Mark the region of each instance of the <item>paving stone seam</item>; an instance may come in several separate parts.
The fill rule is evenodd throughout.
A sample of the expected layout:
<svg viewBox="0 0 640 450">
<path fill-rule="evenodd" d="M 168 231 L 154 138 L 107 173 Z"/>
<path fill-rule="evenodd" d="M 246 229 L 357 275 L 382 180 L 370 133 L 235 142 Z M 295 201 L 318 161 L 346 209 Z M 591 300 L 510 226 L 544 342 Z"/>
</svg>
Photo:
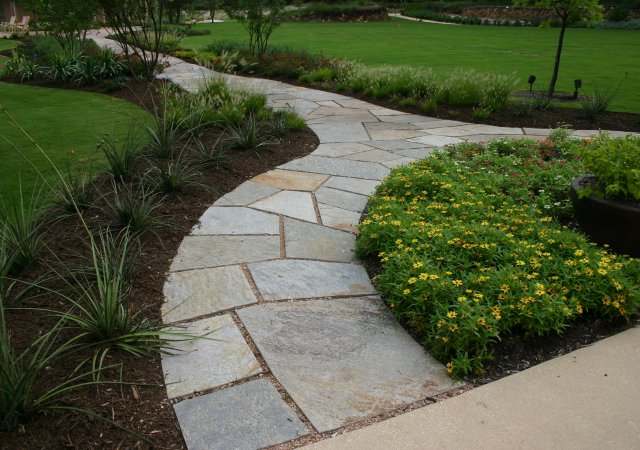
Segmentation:
<svg viewBox="0 0 640 450">
<path fill-rule="evenodd" d="M 294 401 L 292 397 L 286 389 L 275 376 L 270 368 L 258 346 L 242 321 L 238 314 L 235 311 L 230 314 L 235 324 L 238 328 L 248 346 L 264 371 L 264 374 L 274 386 L 280 395 L 282 399 L 294 412 L 311 433 L 317 433 L 318 431 L 314 426 L 298 404 Z"/>
<path fill-rule="evenodd" d="M 286 250 L 286 232 L 284 220 L 286 216 L 279 214 L 279 226 L 280 234 L 279 232 L 280 240 L 280 255 L 281 259 L 287 259 Z M 247 265 L 247 269 L 250 273 L 250 271 Z"/>
<path fill-rule="evenodd" d="M 273 354 L 273 348 L 268 346 L 259 332 L 260 328 L 256 328 L 255 315 L 259 304 L 266 305 L 260 311 L 260 315 L 268 314 L 263 317 L 275 317 L 268 315 L 269 307 L 265 304 L 296 304 L 306 302 L 318 302 L 337 301 L 334 305 L 324 308 L 340 311 L 339 300 L 345 305 L 352 304 L 344 299 L 354 299 L 354 304 L 346 309 L 354 308 L 363 313 L 376 310 L 364 305 L 380 303 L 380 299 L 371 286 L 370 279 L 363 287 L 353 283 L 361 282 L 349 266 L 363 267 L 356 261 L 334 260 L 322 258 L 342 254 L 323 251 L 317 253 L 304 251 L 304 255 L 313 253 L 314 257 L 305 257 L 287 258 L 287 248 L 285 218 L 289 218 L 297 223 L 314 224 L 332 231 L 341 231 L 352 236 L 354 232 L 324 225 L 320 206 L 335 208 L 332 213 L 328 208 L 323 210 L 343 221 L 341 214 L 348 212 L 362 215 L 362 210 L 355 211 L 348 207 L 354 208 L 358 201 L 348 196 L 324 198 L 335 204 L 320 203 L 315 193 L 322 188 L 364 197 L 361 193 L 324 185 L 334 177 L 340 177 L 373 182 L 377 185 L 381 183 L 381 179 L 389 170 L 397 165 L 415 159 L 398 152 L 411 148 L 424 149 L 431 147 L 441 147 L 448 143 L 478 140 L 496 135 L 528 136 L 523 126 L 514 133 L 515 128 L 497 127 L 452 121 L 444 121 L 440 119 L 394 111 L 382 106 L 336 94 L 314 89 L 295 87 L 279 82 L 255 79 L 255 84 L 249 78 L 219 75 L 219 78 L 226 79 L 232 88 L 238 88 L 232 84 L 248 83 L 241 88 L 247 91 L 256 90 L 270 96 L 269 103 L 275 106 L 275 97 L 279 96 L 284 98 L 278 105 L 288 105 L 292 109 L 298 111 L 319 137 L 321 144 L 342 144 L 359 143 L 351 140 L 366 136 L 370 140 L 359 142 L 370 149 L 340 155 L 340 150 L 332 151 L 338 155 L 333 156 L 312 154 L 297 159 L 307 169 L 289 168 L 281 167 L 296 160 L 290 161 L 277 168 L 278 170 L 322 175 L 326 177 L 314 190 L 303 190 L 285 189 L 265 184 L 276 189 L 273 193 L 259 198 L 261 190 L 257 189 L 258 199 L 247 193 L 238 194 L 235 201 L 244 203 L 243 198 L 255 198 L 241 207 L 277 216 L 278 222 L 280 257 L 260 259 L 253 261 L 253 257 L 274 256 L 279 252 L 262 250 L 246 253 L 246 258 L 235 258 L 245 261 L 226 264 L 217 264 L 217 262 L 229 260 L 224 258 L 207 258 L 195 253 L 191 261 L 187 260 L 179 261 L 176 267 L 187 266 L 192 263 L 204 265 L 171 271 L 173 273 L 188 272 L 196 270 L 211 269 L 238 266 L 247 284 L 245 300 L 255 299 L 255 302 L 242 304 L 239 302 L 234 306 L 196 317 L 174 322 L 177 325 L 204 320 L 209 317 L 224 316 L 232 321 L 234 326 L 248 348 L 245 354 L 254 356 L 254 371 L 259 369 L 261 373 L 249 375 L 215 387 L 201 390 L 187 396 L 172 399 L 173 405 L 184 399 L 196 397 L 260 379 L 265 379 L 276 389 L 282 400 L 304 426 L 306 434 L 286 442 L 302 443 L 310 438 L 318 440 L 333 434 L 338 430 L 355 429 L 386 418 L 395 416 L 444 398 L 449 392 L 458 391 L 461 387 L 438 381 L 439 395 L 425 395 L 428 391 L 423 388 L 411 396 L 403 397 L 400 407 L 378 414 L 379 411 L 385 411 L 384 406 L 368 407 L 357 411 L 349 410 L 350 414 L 341 416 L 340 407 L 332 403 L 329 408 L 333 416 L 329 422 L 318 416 L 316 407 L 309 404 L 300 390 L 295 384 L 289 384 L 286 375 L 282 378 L 288 385 L 300 403 L 296 402 L 279 379 L 277 379 L 259 347 L 264 344 L 265 353 L 270 359 L 280 376 L 284 376 L 282 370 L 288 366 L 288 360 L 284 367 Z M 296 297 L 296 295 L 341 292 L 350 292 L 341 287 L 329 289 L 320 286 L 321 281 L 316 274 L 314 279 L 303 280 L 309 284 L 302 289 L 294 283 L 301 283 L 294 277 L 292 284 L 279 285 L 279 277 L 288 276 L 289 267 L 285 264 L 279 267 L 287 267 L 286 272 L 279 272 L 266 263 L 273 261 L 295 261 L 297 260 L 317 263 L 346 264 L 339 269 L 344 272 L 346 280 L 358 288 L 350 288 L 351 292 L 370 291 L 365 294 L 349 294 L 330 296 L 306 297 Z M 176 70 L 168 69 L 162 78 L 170 80 L 190 91 L 197 89 L 194 81 L 210 76 L 209 71 L 176 59 L 167 59 L 170 65 L 175 66 Z M 214 234 L 197 235 L 201 237 L 247 237 L 260 238 L 260 241 L 238 240 L 246 245 L 262 245 L 262 238 L 270 237 L 275 245 L 275 234 Z M 307 201 L 304 196 L 284 195 L 278 200 L 261 206 L 270 207 L 271 211 L 250 206 L 286 191 L 308 193 Z M 292 211 L 290 205 L 282 206 L 282 201 L 286 204 L 289 200 L 293 201 L 293 206 L 300 209 L 300 214 L 303 218 L 283 214 L 282 210 Z M 358 155 L 376 150 L 397 156 L 397 158 L 378 153 L 369 155 L 369 160 L 352 159 Z M 280 308 L 280 311 L 323 311 L 310 306 L 306 306 L 299 309 Z M 407 380 L 408 385 L 414 382 L 424 383 L 423 377 L 415 374 Z M 323 239 L 336 239 L 335 243 L 340 243 L 342 238 L 337 238 L 338 234 L 322 234 Z M 318 371 L 317 365 L 307 358 L 302 360 L 309 363 L 311 370 Z M 357 375 L 356 371 L 355 379 L 373 381 L 367 376 Z M 376 397 L 376 391 L 366 390 L 360 393 Z M 362 336 L 371 336 L 364 334 L 357 334 L 350 337 L 356 342 Z M 340 365 L 333 366 L 333 356 L 326 361 L 330 367 L 340 368 Z M 378 123 L 390 124 L 375 127 L 377 133 L 373 133 L 373 125 Z M 337 425 L 334 429 L 321 433 L 317 429 L 328 430 L 328 423 L 330 427 Z M 370 367 L 356 357 L 355 361 L 360 362 L 362 368 Z M 354 217 L 347 215 L 343 217 L 349 224 Z M 417 361 L 422 359 L 417 354 L 408 356 Z M 247 319 L 250 327 L 245 326 L 240 314 Z M 329 321 L 339 320 L 339 316 L 330 315 Z M 408 369 L 413 363 L 404 362 L 402 367 Z M 305 239 L 300 240 L 296 236 L 294 242 L 305 244 Z M 314 271 L 318 269 L 314 264 L 308 264 L 306 270 L 312 267 Z M 352 176 L 351 171 L 370 177 Z M 325 272 L 335 277 L 334 268 Z M 200 242 L 193 240 L 187 250 Z M 368 191 L 367 183 L 363 183 L 362 191 Z M 261 264 L 264 268 L 252 268 L 253 264 Z M 372 372 L 379 378 L 385 373 Z M 254 335 L 249 334 L 249 328 L 258 333 Z M 588 135 L 590 130 L 583 130 L 582 135 Z M 290 294 L 295 294 L 290 298 L 279 298 Z M 288 341 L 285 340 L 282 348 L 287 348 Z M 277 288 L 269 288 L 269 281 Z M 324 393 L 332 393 L 331 389 L 325 389 Z M 326 109 L 333 114 L 322 114 Z M 251 410 L 240 412 L 250 415 Z M 310 212 L 309 205 L 313 207 L 314 214 Z M 219 243 L 215 241 L 209 241 L 209 245 Z M 264 276 L 278 277 L 270 280 Z M 330 375 L 320 370 L 322 376 Z M 315 222 L 309 220 L 315 214 Z M 192 278 L 188 276 L 184 278 L 189 282 Z M 429 378 L 428 382 L 433 382 L 436 378 Z M 192 284 L 191 290 L 199 285 Z M 247 250 L 241 250 L 244 257 Z M 388 355 L 393 361 L 393 353 Z M 312 233 L 317 229 L 311 226 Z M 322 320 L 320 315 L 315 321 Z M 190 311 L 195 314 L 197 308 Z M 334 380 L 340 387 L 340 381 Z M 465 129 L 457 130 L 461 127 L 468 127 Z M 417 127 L 414 132 L 411 126 Z M 276 298 L 269 301 L 265 298 Z M 417 137 L 407 137 L 413 134 Z M 252 184 L 250 189 L 256 189 Z M 318 273 L 324 274 L 324 269 Z M 254 279 L 254 272 L 258 276 Z M 293 329 L 298 325 L 296 321 Z M 311 418 L 317 425 L 313 425 Z M 374 161 L 379 158 L 383 161 Z M 227 205 L 214 205 L 223 207 Z M 238 207 L 241 205 L 228 205 Z M 265 293 L 260 290 L 260 285 Z M 371 131 L 367 125 L 371 125 Z M 378 139 L 374 140 L 374 134 Z M 356 182 L 351 186 L 357 186 Z M 321 113 L 314 116 L 316 112 Z M 209 250 L 208 245 L 205 250 Z"/>
<path fill-rule="evenodd" d="M 323 259 L 303 257 L 295 256 L 297 257 L 278 257 L 255 260 L 245 263 L 236 262 L 232 263 L 217 265 L 192 267 L 184 269 L 171 270 L 167 273 L 182 273 L 201 270 L 238 266 L 242 264 L 252 264 L 275 261 L 307 261 L 337 264 L 349 264 L 357 266 L 362 266 L 356 261 L 349 261 L 330 259 Z M 328 228 L 332 231 L 340 231 L 346 234 L 354 234 L 348 231 L 329 227 L 323 225 L 323 227 Z M 304 222 L 314 225 L 320 225 L 310 222 Z M 248 235 L 247 237 L 253 237 L 256 235 Z M 270 235 L 267 237 L 275 237 L 275 235 Z M 237 237 L 239 235 L 233 235 L 233 237 Z"/>
</svg>

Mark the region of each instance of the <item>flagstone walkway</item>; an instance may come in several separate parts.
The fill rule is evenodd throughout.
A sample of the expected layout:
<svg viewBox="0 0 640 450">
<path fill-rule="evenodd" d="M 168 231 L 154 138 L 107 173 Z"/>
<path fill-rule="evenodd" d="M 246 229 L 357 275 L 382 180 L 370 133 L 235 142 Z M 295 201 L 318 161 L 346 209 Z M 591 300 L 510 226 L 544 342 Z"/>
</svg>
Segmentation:
<svg viewBox="0 0 640 450">
<path fill-rule="evenodd" d="M 393 319 L 354 254 L 357 226 L 369 196 L 392 168 L 428 156 L 436 147 L 468 141 L 480 142 L 500 137 L 545 138 L 550 130 L 478 125 L 403 113 L 337 94 L 285 84 L 281 82 L 219 74 L 172 57 L 165 57 L 166 69 L 159 77 L 173 82 L 190 91 L 196 91 L 205 78 L 222 76 L 231 87 L 265 93 L 272 108 L 295 110 L 318 136 L 321 144 L 311 155 L 291 161 L 244 183 L 212 204 L 182 243 L 172 263 L 164 289 L 163 321 L 209 337 L 181 344 L 183 352 L 162 358 L 167 390 L 189 449 L 257 449 L 336 429 L 427 401 L 432 397 L 460 387 L 447 376 L 445 368 L 422 349 Z M 116 48 L 115 44 L 94 31 L 91 36 L 102 46 Z M 576 131 L 577 136 L 590 136 L 595 130 Z"/>
</svg>

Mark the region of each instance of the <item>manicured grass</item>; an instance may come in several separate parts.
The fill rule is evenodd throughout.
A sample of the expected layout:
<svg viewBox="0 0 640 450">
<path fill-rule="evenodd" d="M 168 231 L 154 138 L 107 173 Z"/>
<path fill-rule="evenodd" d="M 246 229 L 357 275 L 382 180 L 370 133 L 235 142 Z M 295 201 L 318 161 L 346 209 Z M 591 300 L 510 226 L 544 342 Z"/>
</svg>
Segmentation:
<svg viewBox="0 0 640 450">
<path fill-rule="evenodd" d="M 537 75 L 536 88 L 542 89 L 550 78 L 558 33 L 558 29 L 520 27 L 464 26 L 450 26 L 394 20 L 387 22 L 355 23 L 286 23 L 275 31 L 272 40 L 273 44 L 305 49 L 330 56 L 349 58 L 373 65 L 390 64 L 401 64 L 430 67 L 437 71 L 449 71 L 457 67 L 473 68 L 478 70 L 517 74 L 521 80 L 521 88 L 527 88 L 526 80 L 529 74 Z M 572 92 L 574 79 L 582 79 L 587 94 L 595 87 L 605 90 L 614 89 L 622 81 L 619 92 L 612 105 L 614 110 L 640 112 L 640 31 L 626 30 L 569 29 L 566 36 L 558 89 Z M 230 22 L 221 24 L 201 24 L 196 26 L 211 29 L 211 35 L 187 37 L 182 43 L 182 47 L 201 49 L 216 40 L 247 40 L 246 33 L 239 23 Z"/>
<path fill-rule="evenodd" d="M 18 42 L 13 40 L 5 39 L 0 39 L 0 52 L 14 48 L 18 45 Z M 0 69 L 2 68 L 4 61 L 8 58 L 0 54 Z"/>
<path fill-rule="evenodd" d="M 96 149 L 96 144 L 104 134 L 110 133 L 120 136 L 125 135 L 131 125 L 140 129 L 148 118 L 147 113 L 131 103 L 104 95 L 72 90 L 52 89 L 4 83 L 0 82 L 0 163 L 0 194 L 9 199 L 21 183 L 27 192 L 40 179 L 31 164 L 41 170 L 49 180 L 55 181 L 53 172 L 42 155 L 38 152 L 25 136 L 12 126 L 2 109 L 6 109 L 48 153 L 58 166 L 65 170 L 70 167 L 95 171 L 103 165 L 102 153 Z"/>
</svg>

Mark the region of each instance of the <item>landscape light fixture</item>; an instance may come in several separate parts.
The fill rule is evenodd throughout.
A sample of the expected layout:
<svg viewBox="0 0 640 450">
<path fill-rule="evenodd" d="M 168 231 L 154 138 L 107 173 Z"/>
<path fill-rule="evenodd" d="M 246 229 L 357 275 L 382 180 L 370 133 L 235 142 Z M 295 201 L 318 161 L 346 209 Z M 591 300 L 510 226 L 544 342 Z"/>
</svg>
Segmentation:
<svg viewBox="0 0 640 450">
<path fill-rule="evenodd" d="M 577 79 L 575 80 L 574 81 L 574 90 L 573 99 L 577 99 L 578 97 L 578 92 L 579 90 L 582 86 L 582 81 L 581 79 Z"/>
<path fill-rule="evenodd" d="M 528 83 L 530 87 L 529 91 L 530 91 L 531 94 L 533 90 L 533 86 L 536 80 L 536 76 L 534 75 L 529 75 L 528 79 Z"/>
</svg>

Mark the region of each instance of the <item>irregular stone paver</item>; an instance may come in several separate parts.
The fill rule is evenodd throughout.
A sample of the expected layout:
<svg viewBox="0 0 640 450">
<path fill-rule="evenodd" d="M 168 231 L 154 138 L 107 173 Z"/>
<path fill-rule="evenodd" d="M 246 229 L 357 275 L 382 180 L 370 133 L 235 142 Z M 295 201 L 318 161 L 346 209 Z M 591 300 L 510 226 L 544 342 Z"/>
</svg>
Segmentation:
<svg viewBox="0 0 640 450">
<path fill-rule="evenodd" d="M 364 162 L 333 158 L 311 156 L 307 156 L 289 162 L 279 167 L 285 169 L 342 176 L 375 180 L 382 180 L 389 172 L 389 170 L 376 163 Z"/>
<path fill-rule="evenodd" d="M 406 149 L 398 150 L 394 153 L 407 157 L 417 159 L 422 159 L 430 155 L 435 150 L 432 148 L 417 148 L 413 149 Z"/>
<path fill-rule="evenodd" d="M 324 185 L 325 187 L 329 187 L 368 196 L 373 194 L 379 183 L 378 181 L 367 180 L 355 178 L 332 176 Z"/>
<path fill-rule="evenodd" d="M 239 315 L 274 374 L 287 388 L 288 392 L 319 431 L 331 430 L 368 416 L 377 415 L 452 388 L 454 384 L 443 367 L 435 362 L 406 332 L 395 320 L 381 300 L 374 298 L 348 298 L 343 299 L 257 305 L 239 311 Z"/>
<path fill-rule="evenodd" d="M 285 230 L 285 241 L 286 255 L 290 258 L 302 258 L 329 261 L 339 261 L 349 262 L 355 259 L 355 235 L 320 225 L 285 218 L 284 222 Z"/>
<path fill-rule="evenodd" d="M 214 205 L 230 206 L 232 205 L 245 206 L 256 201 L 274 194 L 280 190 L 269 186 L 248 181 L 239 186 L 234 190 L 226 194 L 217 201 L 216 201 Z"/>
<path fill-rule="evenodd" d="M 215 234 L 232 235 L 275 234 L 279 234 L 279 225 L 278 218 L 272 214 L 265 213 L 244 207 L 211 207 L 203 214 L 198 223 L 192 231 L 192 235 L 210 235 Z"/>
<path fill-rule="evenodd" d="M 293 256 L 317 258 L 342 257 L 338 249 L 352 249 L 354 235 L 334 228 L 355 232 L 363 201 L 354 194 L 370 195 L 392 167 L 426 156 L 438 147 L 456 143 L 522 135 L 544 137 L 550 130 L 493 127 L 403 113 L 337 94 L 288 85 L 281 82 L 216 73 L 208 69 L 170 57 L 162 57 L 168 66 L 160 76 L 190 91 L 198 90 L 205 78 L 220 76 L 233 88 L 265 93 L 272 107 L 299 112 L 323 142 L 312 155 L 295 160 L 243 184 L 214 203 L 223 207 L 243 206 L 305 220 L 284 219 L 284 227 L 273 230 L 274 217 L 267 219 L 264 212 L 240 217 L 244 208 L 230 209 L 239 215 L 203 216 L 203 224 L 184 239 L 170 270 L 186 272 L 170 273 L 166 286 L 165 321 L 190 319 L 232 307 L 244 321 L 278 379 L 297 404 L 320 430 L 332 429 L 346 423 L 375 415 L 450 387 L 442 365 L 432 360 L 400 329 L 378 299 L 351 298 L 340 300 L 325 297 L 349 297 L 376 294 L 363 268 L 359 264 L 297 259 Z M 308 432 L 266 379 L 246 382 L 174 405 L 188 448 L 255 448 L 273 445 Z M 263 303 L 256 303 L 253 292 L 237 266 L 200 271 L 191 269 L 243 264 L 247 264 Z M 270 232 L 259 236 L 193 236 L 208 227 L 207 233 L 257 233 L 266 229 Z M 229 368 L 247 349 L 240 345 L 231 355 L 216 356 Z M 102 45 L 118 48 L 100 32 L 94 37 Z M 592 136 L 595 130 L 576 131 L 573 136 Z M 312 193 L 323 225 L 317 225 Z M 204 376 L 203 386 L 221 381 Z M 281 256 L 280 242 L 290 254 Z M 272 303 L 289 299 L 302 300 L 276 304 Z"/>
<path fill-rule="evenodd" d="M 359 213 L 328 205 L 320 203 L 318 205 L 323 225 L 334 228 L 336 228 L 355 233 L 361 217 L 361 213 Z"/>
<path fill-rule="evenodd" d="M 370 141 L 368 144 L 372 146 L 383 150 L 394 151 L 405 149 L 425 148 L 425 144 L 412 142 L 405 140 L 389 140 L 387 141 Z"/>
<path fill-rule="evenodd" d="M 413 158 L 402 157 L 391 161 L 386 161 L 382 163 L 384 166 L 392 169 L 398 167 L 402 165 L 410 164 L 410 163 L 415 161 L 417 159 Z"/>
<path fill-rule="evenodd" d="M 212 388 L 250 376 L 257 374 L 261 371 L 260 365 L 249 348 L 237 327 L 229 315 L 222 315 L 190 323 L 186 328 L 175 329 L 175 333 L 183 333 L 193 336 L 201 336 L 194 339 L 185 338 L 180 342 L 173 342 L 171 346 L 176 349 L 172 355 L 163 355 L 162 362 L 167 388 L 168 397 L 173 398 Z M 171 339 L 180 339 L 179 334 Z"/>
<path fill-rule="evenodd" d="M 464 142 L 462 139 L 452 137 L 435 135 L 429 135 L 410 139 L 410 141 L 418 143 L 424 144 L 435 147 L 442 147 L 442 146 L 458 144 Z"/>
<path fill-rule="evenodd" d="M 371 146 L 360 143 L 327 143 L 325 144 L 320 144 L 312 154 L 316 156 L 339 157 L 368 151 L 372 149 Z"/>
<path fill-rule="evenodd" d="M 174 406 L 187 446 L 190 450 L 253 450 L 287 441 L 308 433 L 306 427 L 282 399 L 276 390 L 266 379 L 252 381 L 180 402 Z"/>
<path fill-rule="evenodd" d="M 378 149 L 374 149 L 369 151 L 344 156 L 343 158 L 353 160 L 359 161 L 378 162 L 382 162 L 392 160 L 397 158 L 398 156 L 392 153 Z"/>
<path fill-rule="evenodd" d="M 282 191 L 275 195 L 259 201 L 250 205 L 254 208 L 260 209 L 312 222 L 317 221 L 313 200 L 310 193 L 294 191 Z"/>
<path fill-rule="evenodd" d="M 279 236 L 187 236 L 181 244 L 171 266 L 171 271 L 178 271 L 238 264 L 246 262 L 272 259 L 280 256 L 280 241 Z"/>
<path fill-rule="evenodd" d="M 372 285 L 365 270 L 362 266 L 354 264 L 299 260 L 277 260 L 250 264 L 249 269 L 261 294 L 265 300 L 275 300 L 338 296 L 366 295 L 375 293 L 375 289 Z"/>
<path fill-rule="evenodd" d="M 368 199 L 366 196 L 322 186 L 316 193 L 316 198 L 319 203 L 322 203 L 356 212 L 362 212 L 366 206 Z"/>
<path fill-rule="evenodd" d="M 348 142 L 356 142 L 369 139 L 369 137 L 366 131 L 360 122 L 354 123 L 344 123 L 342 119 L 337 119 L 336 123 L 329 123 L 309 124 L 309 126 L 318 136 L 321 143 Z"/>
<path fill-rule="evenodd" d="M 264 184 L 281 189 L 290 190 L 313 191 L 322 185 L 323 182 L 327 180 L 328 176 L 276 169 L 264 173 L 253 178 L 254 182 Z"/>
<path fill-rule="evenodd" d="M 164 292 L 165 302 L 162 307 L 162 317 L 165 324 L 213 313 L 235 307 L 253 303 L 257 301 L 249 284 L 239 266 L 227 266 L 215 268 L 191 270 L 182 272 L 174 272 L 169 274 L 163 288 Z"/>
</svg>

